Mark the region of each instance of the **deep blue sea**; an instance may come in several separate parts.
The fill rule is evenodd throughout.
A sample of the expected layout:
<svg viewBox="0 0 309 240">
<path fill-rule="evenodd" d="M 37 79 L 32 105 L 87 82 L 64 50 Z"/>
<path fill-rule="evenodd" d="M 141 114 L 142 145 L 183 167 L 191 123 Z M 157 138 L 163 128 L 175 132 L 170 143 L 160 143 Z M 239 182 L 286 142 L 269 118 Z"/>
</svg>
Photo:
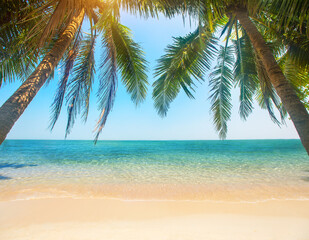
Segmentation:
<svg viewBox="0 0 309 240">
<path fill-rule="evenodd" d="M 214 141 L 99 141 L 96 145 L 91 141 L 22 140 L 6 140 L 0 147 L 0 200 L 10 200 L 36 198 L 65 197 L 84 198 L 82 197 L 133 199 L 166 199 L 232 201 L 251 201 L 273 199 L 309 199 L 309 158 L 299 140 L 236 140 Z"/>
</svg>

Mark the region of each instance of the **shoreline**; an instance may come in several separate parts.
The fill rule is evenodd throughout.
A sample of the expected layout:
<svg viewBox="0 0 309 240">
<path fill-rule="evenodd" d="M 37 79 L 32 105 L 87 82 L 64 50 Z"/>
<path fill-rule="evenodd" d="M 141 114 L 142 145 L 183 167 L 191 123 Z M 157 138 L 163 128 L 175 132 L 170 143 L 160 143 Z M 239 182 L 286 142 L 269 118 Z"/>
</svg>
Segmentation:
<svg viewBox="0 0 309 240">
<path fill-rule="evenodd" d="M 305 201 L 309 200 L 309 184 L 297 185 L 291 184 L 287 186 L 283 184 L 279 185 L 273 183 L 268 185 L 264 184 L 258 184 L 230 183 L 229 185 L 222 183 L 200 184 L 166 184 L 162 183 L 154 184 L 134 184 L 130 183 L 126 184 L 108 184 L 104 183 L 99 185 L 94 183 L 88 184 L 59 183 L 37 184 L 33 186 L 24 186 L 21 182 L 19 185 L 15 184 L 8 185 L 6 188 L 0 186 L 0 201 L 45 199 L 54 198 L 91 199 L 113 200 L 134 201 L 178 201 L 215 202 L 256 203 L 275 200 L 294 200 Z"/>
<path fill-rule="evenodd" d="M 57 142 L 8 141 L 0 158 L 0 207 L 0 239 L 7 240 L 167 240 L 309 240 L 309 168 L 307 158 L 299 143 L 290 140 L 286 141 L 276 140 L 272 142 L 258 141 L 230 142 L 164 142 L 107 142 L 95 148 L 91 143 L 68 141 L 64 144 Z"/>
<path fill-rule="evenodd" d="M 52 196 L 48 197 L 32 197 L 16 199 L 0 199 L 0 203 L 11 202 L 31 201 L 42 200 L 55 200 L 53 199 L 62 200 L 93 200 L 108 201 L 131 202 L 154 202 L 152 203 L 159 202 L 183 202 L 202 203 L 225 204 L 223 203 L 230 204 L 256 204 L 270 202 L 283 202 L 288 201 L 299 202 L 308 201 L 309 203 L 309 198 L 289 198 L 285 199 L 281 198 L 273 198 L 254 200 L 224 200 L 202 199 L 162 199 L 158 198 L 136 199 L 129 199 L 113 197 L 83 197 L 77 196 L 79 197 L 71 196 Z"/>
<path fill-rule="evenodd" d="M 54 198 L 50 199 L 22 200 L 0 202 L 0 239 L 12 240 L 67 239 L 81 240 L 104 239 L 118 240 L 141 239 L 147 240 L 168 239 L 190 240 L 197 239 L 236 239 L 250 239 L 307 240 L 309 236 L 309 200 L 298 201 L 294 200 L 273 200 L 256 203 L 243 203 L 196 201 L 183 201 L 179 200 L 171 201 L 132 201 L 109 199 L 88 199 Z"/>
</svg>

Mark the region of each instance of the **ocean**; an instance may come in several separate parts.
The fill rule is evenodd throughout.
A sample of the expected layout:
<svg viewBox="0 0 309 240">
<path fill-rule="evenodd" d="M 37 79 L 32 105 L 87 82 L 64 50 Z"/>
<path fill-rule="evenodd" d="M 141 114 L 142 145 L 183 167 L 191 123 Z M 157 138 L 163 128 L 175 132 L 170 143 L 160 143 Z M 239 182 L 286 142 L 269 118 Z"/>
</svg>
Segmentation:
<svg viewBox="0 0 309 240">
<path fill-rule="evenodd" d="M 232 140 L 218 141 L 214 140 L 192 141 L 99 141 L 96 145 L 91 141 L 51 140 L 6 140 L 0 147 L 0 201 L 11 200 L 62 197 L 79 198 L 113 198 L 127 200 L 176 200 L 217 201 L 263 201 L 271 199 L 286 199 L 309 200 L 309 158 L 299 140 Z"/>
</svg>

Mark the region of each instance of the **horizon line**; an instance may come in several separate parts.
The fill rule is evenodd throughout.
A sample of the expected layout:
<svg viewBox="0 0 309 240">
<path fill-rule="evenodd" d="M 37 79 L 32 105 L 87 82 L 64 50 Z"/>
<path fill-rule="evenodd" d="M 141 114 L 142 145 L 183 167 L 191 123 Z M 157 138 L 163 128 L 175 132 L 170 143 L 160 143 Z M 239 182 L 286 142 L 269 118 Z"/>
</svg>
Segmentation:
<svg viewBox="0 0 309 240">
<path fill-rule="evenodd" d="M 262 139 L 264 138 L 259 138 L 253 139 L 254 138 L 250 139 L 107 139 L 97 140 L 97 142 L 104 141 L 221 141 L 248 140 L 301 140 L 298 138 L 268 138 Z M 30 139 L 6 139 L 3 141 L 10 140 L 15 140 L 13 141 L 20 140 L 41 141 L 95 141 L 91 139 L 32 139 L 28 138 Z"/>
</svg>

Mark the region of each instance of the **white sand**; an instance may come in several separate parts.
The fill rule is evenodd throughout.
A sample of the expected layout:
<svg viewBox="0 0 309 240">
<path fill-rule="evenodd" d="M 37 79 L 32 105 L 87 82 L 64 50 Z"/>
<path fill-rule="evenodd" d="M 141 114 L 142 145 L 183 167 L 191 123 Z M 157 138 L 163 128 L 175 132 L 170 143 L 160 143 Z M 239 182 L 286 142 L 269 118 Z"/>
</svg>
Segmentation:
<svg viewBox="0 0 309 240">
<path fill-rule="evenodd" d="M 225 240 L 309 240 L 309 201 L 271 201 L 259 203 L 231 203 L 168 201 L 145 201 L 135 202 L 115 200 L 86 199 L 82 200 L 66 199 L 43 199 L 41 200 L 29 200 L 6 202 L 0 202 L 0 240 L 7 240 L 93 240 L 105 239 L 114 240 Z"/>
</svg>

